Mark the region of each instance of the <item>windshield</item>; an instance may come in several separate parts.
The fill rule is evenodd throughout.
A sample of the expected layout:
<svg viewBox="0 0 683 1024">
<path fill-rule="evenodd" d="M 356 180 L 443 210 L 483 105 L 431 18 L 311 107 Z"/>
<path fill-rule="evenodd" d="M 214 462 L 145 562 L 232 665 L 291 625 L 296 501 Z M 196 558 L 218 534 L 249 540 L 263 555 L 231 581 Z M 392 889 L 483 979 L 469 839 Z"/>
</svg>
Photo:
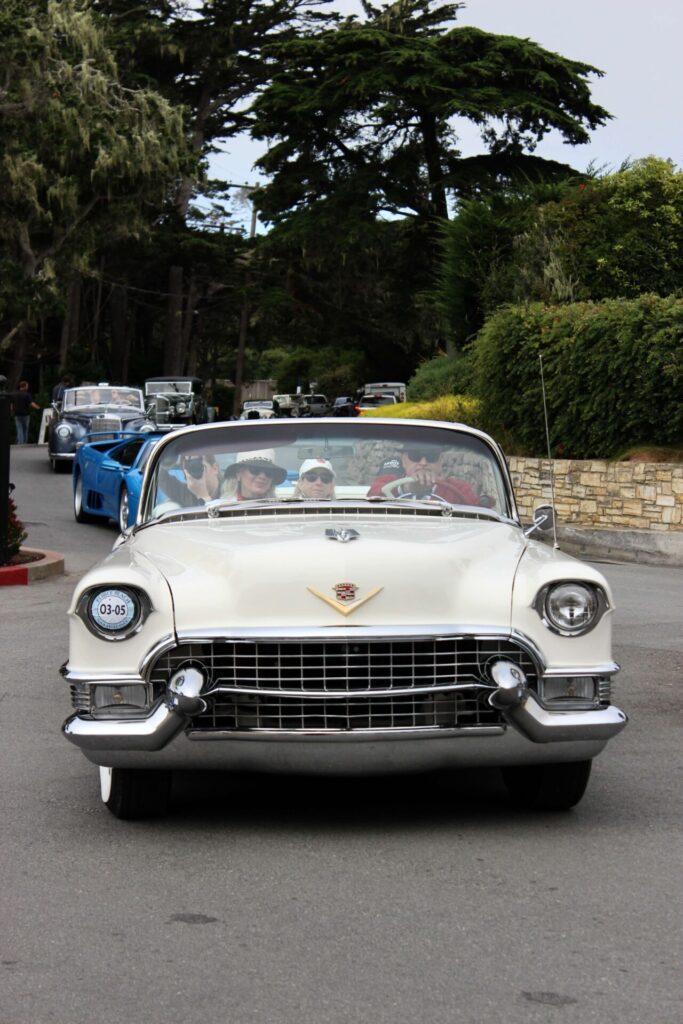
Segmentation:
<svg viewBox="0 0 683 1024">
<path fill-rule="evenodd" d="M 142 517 L 144 522 L 175 510 L 203 506 L 213 501 L 247 509 L 255 502 L 301 502 L 372 500 L 383 501 L 412 499 L 486 509 L 505 517 L 512 515 L 506 484 L 496 451 L 480 438 L 461 430 L 402 423 L 390 424 L 358 420 L 341 424 L 294 420 L 200 427 L 177 434 L 154 455 L 154 464 L 146 492 Z"/>
<path fill-rule="evenodd" d="M 65 390 L 63 405 L 63 411 L 103 406 L 144 411 L 144 404 L 141 390 L 137 388 L 100 386 L 90 386 Z"/>
<path fill-rule="evenodd" d="M 192 394 L 193 390 L 192 383 L 186 380 L 178 380 L 174 381 L 149 381 L 145 382 L 145 394 L 148 396 L 156 394 L 183 394 L 185 395 Z"/>
</svg>

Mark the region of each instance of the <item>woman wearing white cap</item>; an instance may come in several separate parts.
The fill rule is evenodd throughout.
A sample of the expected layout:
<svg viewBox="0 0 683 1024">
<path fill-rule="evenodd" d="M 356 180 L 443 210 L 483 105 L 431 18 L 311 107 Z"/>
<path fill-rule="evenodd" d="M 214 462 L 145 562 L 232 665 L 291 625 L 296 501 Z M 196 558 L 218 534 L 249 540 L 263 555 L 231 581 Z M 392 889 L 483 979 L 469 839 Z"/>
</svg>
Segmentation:
<svg viewBox="0 0 683 1024">
<path fill-rule="evenodd" d="M 223 496 L 234 497 L 236 501 L 263 499 L 277 500 L 276 486 L 284 481 L 288 472 L 275 464 L 274 450 L 269 449 L 239 453 L 235 463 L 228 467 L 225 473 L 226 482 L 223 489 Z"/>
<path fill-rule="evenodd" d="M 335 497 L 335 472 L 329 461 L 321 458 L 317 459 L 308 459 L 303 462 L 300 468 L 298 481 L 293 496 L 309 500 L 328 500 Z"/>
</svg>

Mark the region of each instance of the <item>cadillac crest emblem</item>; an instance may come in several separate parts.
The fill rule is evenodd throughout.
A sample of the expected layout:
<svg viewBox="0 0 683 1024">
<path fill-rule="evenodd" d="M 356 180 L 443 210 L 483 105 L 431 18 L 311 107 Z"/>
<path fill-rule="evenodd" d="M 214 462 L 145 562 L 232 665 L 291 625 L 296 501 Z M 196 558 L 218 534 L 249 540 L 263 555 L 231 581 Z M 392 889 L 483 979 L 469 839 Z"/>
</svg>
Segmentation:
<svg viewBox="0 0 683 1024">
<path fill-rule="evenodd" d="M 358 587 L 352 583 L 338 583 L 333 588 L 338 601 L 346 603 L 354 601 Z"/>
</svg>

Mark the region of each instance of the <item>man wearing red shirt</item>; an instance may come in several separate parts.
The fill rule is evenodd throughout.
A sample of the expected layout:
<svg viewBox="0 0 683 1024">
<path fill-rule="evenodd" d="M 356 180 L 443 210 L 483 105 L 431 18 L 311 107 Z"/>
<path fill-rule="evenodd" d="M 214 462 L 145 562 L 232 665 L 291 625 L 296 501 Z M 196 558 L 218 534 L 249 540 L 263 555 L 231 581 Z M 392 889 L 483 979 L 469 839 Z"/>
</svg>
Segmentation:
<svg viewBox="0 0 683 1024">
<path fill-rule="evenodd" d="M 432 495 L 455 505 L 480 505 L 479 499 L 470 484 L 458 478 L 442 476 L 442 452 L 432 447 L 427 446 L 420 448 L 416 445 L 406 444 L 400 454 L 400 472 L 398 467 L 383 465 L 384 473 L 376 478 L 368 492 L 368 497 L 383 495 L 385 486 L 390 497 L 411 496 L 417 498 L 428 498 Z M 391 483 L 396 485 L 390 489 L 386 486 Z"/>
</svg>

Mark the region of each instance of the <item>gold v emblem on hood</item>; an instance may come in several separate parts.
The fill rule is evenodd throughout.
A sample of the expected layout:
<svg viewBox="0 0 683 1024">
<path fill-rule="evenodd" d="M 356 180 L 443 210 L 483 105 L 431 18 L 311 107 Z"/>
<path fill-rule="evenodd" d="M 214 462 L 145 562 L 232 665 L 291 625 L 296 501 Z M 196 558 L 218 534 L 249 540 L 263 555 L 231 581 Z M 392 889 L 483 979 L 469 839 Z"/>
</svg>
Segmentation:
<svg viewBox="0 0 683 1024">
<path fill-rule="evenodd" d="M 371 590 L 364 596 L 358 599 L 350 601 L 346 596 L 344 600 L 338 600 L 327 595 L 309 586 L 307 588 L 312 594 L 320 599 L 345 616 L 348 616 L 383 590 L 383 587 L 377 587 Z M 338 585 L 335 589 L 338 593 L 340 588 L 348 585 Z"/>
</svg>

